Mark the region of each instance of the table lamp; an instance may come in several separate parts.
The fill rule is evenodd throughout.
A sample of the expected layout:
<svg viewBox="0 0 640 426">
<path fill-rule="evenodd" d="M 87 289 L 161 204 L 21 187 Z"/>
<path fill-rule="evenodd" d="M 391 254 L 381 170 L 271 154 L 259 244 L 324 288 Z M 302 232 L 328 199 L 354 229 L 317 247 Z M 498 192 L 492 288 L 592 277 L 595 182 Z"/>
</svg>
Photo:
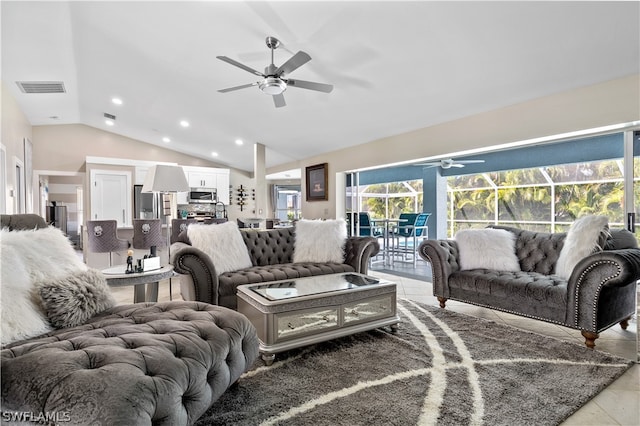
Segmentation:
<svg viewBox="0 0 640 426">
<path fill-rule="evenodd" d="M 167 245 L 168 261 L 170 261 L 171 215 L 172 217 L 171 200 L 172 194 L 179 192 L 186 192 L 190 190 L 183 168 L 176 165 L 153 165 L 148 171 L 141 191 L 159 193 L 163 194 L 163 213 L 166 219 L 167 229 Z M 169 279 L 170 297 L 172 301 L 172 292 L 171 279 Z M 164 201 L 164 197 L 169 200 L 169 209 Z"/>
<path fill-rule="evenodd" d="M 163 200 L 169 200 L 169 203 L 163 202 L 163 216 L 172 216 L 171 201 L 171 196 L 177 192 L 185 192 L 189 191 L 189 186 L 184 171 L 181 166 L 173 165 L 153 165 L 149 170 L 147 174 L 142 188 L 142 192 L 150 192 L 163 194 Z M 170 233 L 171 222 L 167 217 L 167 247 L 170 247 Z"/>
</svg>

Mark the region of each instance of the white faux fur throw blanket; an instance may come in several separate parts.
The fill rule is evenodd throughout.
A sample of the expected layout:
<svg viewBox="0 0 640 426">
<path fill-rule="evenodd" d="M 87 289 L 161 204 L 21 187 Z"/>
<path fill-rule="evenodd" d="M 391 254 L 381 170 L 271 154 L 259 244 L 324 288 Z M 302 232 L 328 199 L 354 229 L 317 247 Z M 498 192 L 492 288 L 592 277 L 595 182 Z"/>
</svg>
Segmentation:
<svg viewBox="0 0 640 426">
<path fill-rule="evenodd" d="M 9 231 L 5 229 L 0 231 L 0 275 L 1 335 L 2 345 L 15 341 L 35 336 L 50 331 L 52 328 L 34 291 L 34 285 L 39 282 L 58 279 L 79 271 L 86 271 L 87 267 L 76 254 L 68 238 L 58 228 L 50 227 L 45 229 L 17 231 Z"/>
</svg>

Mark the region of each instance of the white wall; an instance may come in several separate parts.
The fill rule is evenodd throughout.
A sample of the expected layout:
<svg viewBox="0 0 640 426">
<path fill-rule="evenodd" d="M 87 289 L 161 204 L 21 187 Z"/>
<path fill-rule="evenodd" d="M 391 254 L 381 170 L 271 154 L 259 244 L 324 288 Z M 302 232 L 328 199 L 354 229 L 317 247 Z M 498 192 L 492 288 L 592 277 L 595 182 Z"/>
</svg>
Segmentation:
<svg viewBox="0 0 640 426">
<path fill-rule="evenodd" d="M 10 214 L 15 213 L 14 199 L 11 195 L 16 186 L 16 182 L 14 168 L 14 157 L 25 164 L 24 151 L 24 139 L 33 140 L 32 135 L 32 127 L 30 123 L 22 112 L 16 101 L 11 94 L 7 91 L 3 81 L 0 85 L 1 97 L 1 142 L 6 149 L 6 173 L 7 177 L 6 194 L 6 212 L 0 212 Z M 35 182 L 34 187 L 37 188 L 37 182 Z"/>
<path fill-rule="evenodd" d="M 174 162 L 182 165 L 212 167 L 223 167 L 219 164 L 173 151 L 169 149 L 150 144 L 81 124 L 71 124 L 67 125 L 46 125 L 33 127 L 34 162 L 34 169 L 79 172 L 85 172 L 85 158 L 88 156 L 118 158 L 163 162 Z"/>
</svg>

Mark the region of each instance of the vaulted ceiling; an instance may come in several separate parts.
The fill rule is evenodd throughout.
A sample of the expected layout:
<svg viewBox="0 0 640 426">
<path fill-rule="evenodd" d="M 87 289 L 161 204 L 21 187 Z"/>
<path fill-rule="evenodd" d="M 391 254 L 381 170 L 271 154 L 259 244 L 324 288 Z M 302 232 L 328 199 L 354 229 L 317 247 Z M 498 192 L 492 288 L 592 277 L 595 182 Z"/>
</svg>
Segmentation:
<svg viewBox="0 0 640 426">
<path fill-rule="evenodd" d="M 81 123 L 248 171 L 253 169 L 252 143 L 259 142 L 267 146 L 267 167 L 274 166 L 544 96 L 640 72 L 640 37 L 638 29 L 639 2 L 297 2 L 52 2 L 2 1 L 2 80 L 33 125 Z M 328 94 L 290 86 L 284 93 L 287 105 L 276 109 L 273 100 L 256 86 L 221 94 L 218 89 L 256 82 L 261 78 L 215 58 L 224 55 L 261 72 L 270 62 L 270 52 L 265 43 L 266 36 L 276 36 L 283 44 L 275 52 L 275 65 L 280 65 L 301 49 L 313 59 L 291 73 L 290 78 L 333 84 L 334 90 Z M 65 93 L 24 94 L 15 82 L 64 82 Z M 115 126 L 106 126 L 104 113 L 115 115 Z M 123 100 L 121 105 L 112 104 L 114 96 Z M 181 127 L 180 120 L 188 120 L 190 127 Z"/>
</svg>

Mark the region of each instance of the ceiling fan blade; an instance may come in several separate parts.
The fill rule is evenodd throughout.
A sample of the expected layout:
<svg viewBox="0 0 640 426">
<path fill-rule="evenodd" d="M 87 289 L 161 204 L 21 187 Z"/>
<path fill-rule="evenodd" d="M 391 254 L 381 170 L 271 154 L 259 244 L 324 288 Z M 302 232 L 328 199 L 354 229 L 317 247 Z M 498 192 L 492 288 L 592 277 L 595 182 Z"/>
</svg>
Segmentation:
<svg viewBox="0 0 640 426">
<path fill-rule="evenodd" d="M 282 93 L 281 94 L 275 95 L 272 96 L 274 101 L 275 107 L 278 108 L 286 106 L 285 98 L 284 97 Z"/>
<path fill-rule="evenodd" d="M 333 89 L 333 85 L 321 83 L 311 82 L 309 81 L 288 79 L 286 82 L 288 86 L 296 87 L 301 88 L 318 91 L 326 93 L 330 93 Z"/>
<path fill-rule="evenodd" d="M 456 163 L 461 164 L 468 164 L 479 163 L 483 163 L 486 161 L 484 160 L 459 160 L 461 161 L 456 161 Z"/>
<path fill-rule="evenodd" d="M 242 69 L 258 76 L 262 77 L 266 77 L 264 74 L 254 69 L 234 60 L 225 56 L 216 56 L 216 58 Z"/>
<path fill-rule="evenodd" d="M 311 60 L 311 57 L 306 53 L 302 51 L 299 51 L 287 61 L 278 68 L 277 68 L 274 75 L 281 76 L 284 74 L 288 74 L 306 63 Z"/>
<path fill-rule="evenodd" d="M 448 167 L 462 168 L 466 166 L 465 165 L 458 162 L 456 163 L 450 164 Z"/>
<path fill-rule="evenodd" d="M 241 89 L 246 88 L 253 86 L 255 86 L 259 83 L 254 83 L 246 84 L 242 85 L 218 90 L 218 92 L 223 93 L 225 93 Z"/>
<path fill-rule="evenodd" d="M 434 163 L 423 163 L 413 164 L 413 166 L 420 166 L 426 168 L 437 167 L 441 165 L 440 162 L 436 162 Z"/>
</svg>

